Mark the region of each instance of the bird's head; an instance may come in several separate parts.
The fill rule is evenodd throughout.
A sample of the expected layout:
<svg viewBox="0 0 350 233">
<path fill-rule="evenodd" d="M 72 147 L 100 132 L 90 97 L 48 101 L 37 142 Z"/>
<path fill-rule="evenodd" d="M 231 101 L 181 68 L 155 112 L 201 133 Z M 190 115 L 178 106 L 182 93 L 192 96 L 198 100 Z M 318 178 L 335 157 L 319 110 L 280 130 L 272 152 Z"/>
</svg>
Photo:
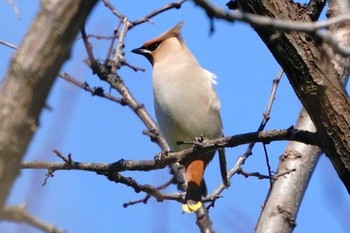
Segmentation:
<svg viewBox="0 0 350 233">
<path fill-rule="evenodd" d="M 133 49 L 131 52 L 145 56 L 149 60 L 152 65 L 160 59 L 164 60 L 168 56 L 175 53 L 179 50 L 183 48 L 184 43 L 182 38 L 180 34 L 182 26 L 183 26 L 183 22 L 180 22 L 174 27 L 155 38 L 150 40 L 142 45 L 140 48 Z"/>
</svg>

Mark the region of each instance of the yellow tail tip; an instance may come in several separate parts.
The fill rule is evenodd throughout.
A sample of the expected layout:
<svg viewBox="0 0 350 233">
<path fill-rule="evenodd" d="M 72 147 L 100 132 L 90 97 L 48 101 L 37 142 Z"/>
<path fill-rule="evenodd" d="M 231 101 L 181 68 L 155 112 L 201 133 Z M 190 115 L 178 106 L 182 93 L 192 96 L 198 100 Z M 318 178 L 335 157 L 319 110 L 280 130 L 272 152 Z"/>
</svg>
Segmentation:
<svg viewBox="0 0 350 233">
<path fill-rule="evenodd" d="M 182 206 L 182 210 L 186 213 L 191 213 L 195 212 L 202 206 L 202 202 L 199 201 L 199 202 L 188 204 L 190 203 L 184 204 Z"/>
</svg>

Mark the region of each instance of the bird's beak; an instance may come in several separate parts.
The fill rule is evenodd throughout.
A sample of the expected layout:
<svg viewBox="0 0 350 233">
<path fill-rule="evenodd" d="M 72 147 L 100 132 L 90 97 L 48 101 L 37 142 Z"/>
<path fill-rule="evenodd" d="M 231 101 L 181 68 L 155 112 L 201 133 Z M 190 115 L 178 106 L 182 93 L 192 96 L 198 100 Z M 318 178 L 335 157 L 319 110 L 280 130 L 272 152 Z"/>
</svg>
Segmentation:
<svg viewBox="0 0 350 233">
<path fill-rule="evenodd" d="M 131 52 L 137 54 L 144 55 L 148 52 L 144 49 L 142 48 L 138 48 L 131 50 Z"/>
<path fill-rule="evenodd" d="M 133 53 L 138 54 L 143 56 L 147 58 L 149 62 L 153 65 L 153 58 L 149 50 L 148 50 L 144 48 L 140 47 L 141 48 L 137 48 L 130 51 Z"/>
</svg>

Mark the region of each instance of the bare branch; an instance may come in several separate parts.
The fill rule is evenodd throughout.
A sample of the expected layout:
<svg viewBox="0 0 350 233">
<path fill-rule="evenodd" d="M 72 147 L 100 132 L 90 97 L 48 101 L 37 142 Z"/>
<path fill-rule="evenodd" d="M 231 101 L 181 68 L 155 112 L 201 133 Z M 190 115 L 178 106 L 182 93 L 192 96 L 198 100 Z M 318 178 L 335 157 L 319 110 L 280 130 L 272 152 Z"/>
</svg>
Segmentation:
<svg viewBox="0 0 350 233">
<path fill-rule="evenodd" d="M 299 141 L 310 144 L 317 145 L 318 141 L 317 134 L 305 131 L 296 130 L 291 128 L 286 130 L 274 130 L 249 133 L 220 138 L 212 140 L 204 140 L 203 142 L 193 141 L 187 141 L 183 143 L 195 144 L 195 147 L 182 150 L 178 152 L 170 152 L 160 160 L 120 160 L 114 163 L 98 163 L 76 162 L 71 159 L 60 156 L 66 163 L 43 162 L 39 161 L 25 162 L 22 165 L 22 169 L 42 169 L 63 170 L 80 170 L 97 172 L 98 174 L 111 173 L 125 171 L 146 171 L 165 168 L 164 167 L 178 161 L 184 160 L 190 156 L 192 157 L 207 151 L 225 147 L 233 147 L 252 142 L 251 141 L 269 143 L 274 141 L 287 140 Z M 237 164 L 238 168 L 242 163 Z"/>
<path fill-rule="evenodd" d="M 232 22 L 236 20 L 248 23 L 256 27 L 272 28 L 276 30 L 287 32 L 297 31 L 302 32 L 308 32 L 312 33 L 319 29 L 324 29 L 328 28 L 333 25 L 342 23 L 350 20 L 350 15 L 341 15 L 324 21 L 312 22 L 296 22 L 278 19 L 275 19 L 270 17 L 252 14 L 247 12 L 238 11 L 228 12 L 221 8 L 217 7 L 213 4 L 206 0 L 193 0 L 196 4 L 204 9 L 210 17 L 214 18 L 223 19 L 227 21 Z"/>
<path fill-rule="evenodd" d="M 88 83 L 85 82 L 83 83 L 74 78 L 70 75 L 66 73 L 62 74 L 58 74 L 58 76 L 67 81 L 78 87 L 79 87 L 86 91 L 90 93 L 94 96 L 97 96 L 122 104 L 123 106 L 125 101 L 121 98 L 118 98 L 109 94 L 104 92 L 102 87 L 97 87 L 91 88 Z"/>
<path fill-rule="evenodd" d="M 3 208 L 0 212 L 0 216 L 2 220 L 7 220 L 21 223 L 25 223 L 43 231 L 49 233 L 63 233 L 66 231 L 57 228 L 56 226 L 47 223 L 33 216 L 26 212 L 26 205 L 22 206 L 8 206 Z"/>
<path fill-rule="evenodd" d="M 108 0 L 103 0 L 103 2 L 108 9 L 110 9 L 113 14 L 117 16 L 120 20 L 125 17 L 122 13 L 121 13 L 115 8 L 113 6 Z"/>
<path fill-rule="evenodd" d="M 109 180 L 117 183 L 121 183 L 127 186 L 129 186 L 133 188 L 137 193 L 140 192 L 144 192 L 151 196 L 152 196 L 157 199 L 156 200 L 160 202 L 164 200 L 173 200 L 177 201 L 181 203 L 183 202 L 183 199 L 181 195 L 177 193 L 178 194 L 168 194 L 162 193 L 156 188 L 150 185 L 142 185 L 136 182 L 133 178 L 129 177 L 125 177 L 123 176 L 119 173 L 112 173 L 114 174 L 110 174 L 106 175 Z"/>
<path fill-rule="evenodd" d="M 150 194 L 147 194 L 145 197 L 139 200 L 133 201 L 129 201 L 128 203 L 124 203 L 123 206 L 125 208 L 131 205 L 133 205 L 137 204 L 142 203 L 146 204 L 151 196 Z M 165 189 L 169 186 L 174 182 L 173 179 L 170 179 L 169 181 L 164 184 L 160 186 L 156 187 L 156 189 L 160 190 Z"/>
<path fill-rule="evenodd" d="M 81 34 L 83 39 L 84 45 L 86 49 L 88 55 L 88 59 L 89 59 L 91 63 L 96 60 L 95 59 L 92 51 L 92 46 L 89 41 L 85 30 L 85 26 L 82 26 L 81 30 Z"/>
<path fill-rule="evenodd" d="M 161 8 L 158 9 L 143 17 L 133 22 L 132 23 L 133 26 L 135 26 L 142 23 L 146 22 L 150 22 L 150 19 L 161 13 L 170 9 L 176 8 L 174 9 L 180 9 L 181 5 L 188 0 L 179 0 L 178 2 L 170 3 L 166 5 Z"/>
<path fill-rule="evenodd" d="M 242 169 L 239 169 L 236 173 L 242 175 L 247 178 L 250 177 L 257 177 L 259 179 L 263 179 L 276 180 L 280 177 L 291 173 L 292 172 L 296 171 L 296 169 L 292 169 L 285 171 L 284 172 L 273 175 L 262 175 L 261 173 L 257 172 L 246 172 Z"/>
<path fill-rule="evenodd" d="M 0 44 L 2 44 L 13 49 L 16 49 L 17 51 L 18 47 L 8 42 L 1 40 L 0 39 Z"/>
<path fill-rule="evenodd" d="M 259 28 L 269 29 L 273 29 L 277 31 L 286 32 L 306 32 L 314 35 L 325 41 L 330 43 L 336 48 L 338 52 L 344 56 L 350 56 L 350 48 L 342 46 L 331 39 L 332 34 L 328 31 L 323 31 L 320 29 L 326 29 L 334 25 L 336 25 L 350 21 L 350 14 L 342 14 L 324 21 L 313 22 L 307 21 L 294 21 L 277 19 L 270 17 L 244 12 L 237 10 L 230 12 L 218 7 L 206 0 L 194 0 L 194 2 L 205 10 L 211 20 L 213 18 L 223 19 L 230 22 L 234 22 L 236 20 L 248 23 L 253 26 Z M 310 15 L 309 17 L 314 17 L 314 15 Z M 304 11 L 307 11 L 306 7 Z"/>
</svg>

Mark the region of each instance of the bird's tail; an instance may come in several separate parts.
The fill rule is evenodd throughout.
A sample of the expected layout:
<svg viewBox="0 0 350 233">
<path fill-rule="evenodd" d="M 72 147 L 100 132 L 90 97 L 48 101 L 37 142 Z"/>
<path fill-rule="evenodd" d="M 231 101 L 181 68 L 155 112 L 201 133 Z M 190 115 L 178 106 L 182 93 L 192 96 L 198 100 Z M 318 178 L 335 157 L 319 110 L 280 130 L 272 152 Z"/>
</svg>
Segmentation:
<svg viewBox="0 0 350 233">
<path fill-rule="evenodd" d="M 219 151 L 219 161 L 221 174 L 224 186 L 227 188 L 228 188 L 230 184 L 229 183 L 227 171 L 226 157 L 225 154 L 225 148 L 221 148 L 217 151 Z"/>
<path fill-rule="evenodd" d="M 203 195 L 202 191 L 203 183 L 203 176 L 206 165 L 205 161 L 201 159 L 196 160 L 192 161 L 186 166 L 186 178 L 188 183 L 187 188 L 186 196 L 185 199 L 186 203 L 183 206 L 183 211 L 188 213 L 197 211 L 201 206 L 202 204 L 201 200 Z"/>
</svg>

